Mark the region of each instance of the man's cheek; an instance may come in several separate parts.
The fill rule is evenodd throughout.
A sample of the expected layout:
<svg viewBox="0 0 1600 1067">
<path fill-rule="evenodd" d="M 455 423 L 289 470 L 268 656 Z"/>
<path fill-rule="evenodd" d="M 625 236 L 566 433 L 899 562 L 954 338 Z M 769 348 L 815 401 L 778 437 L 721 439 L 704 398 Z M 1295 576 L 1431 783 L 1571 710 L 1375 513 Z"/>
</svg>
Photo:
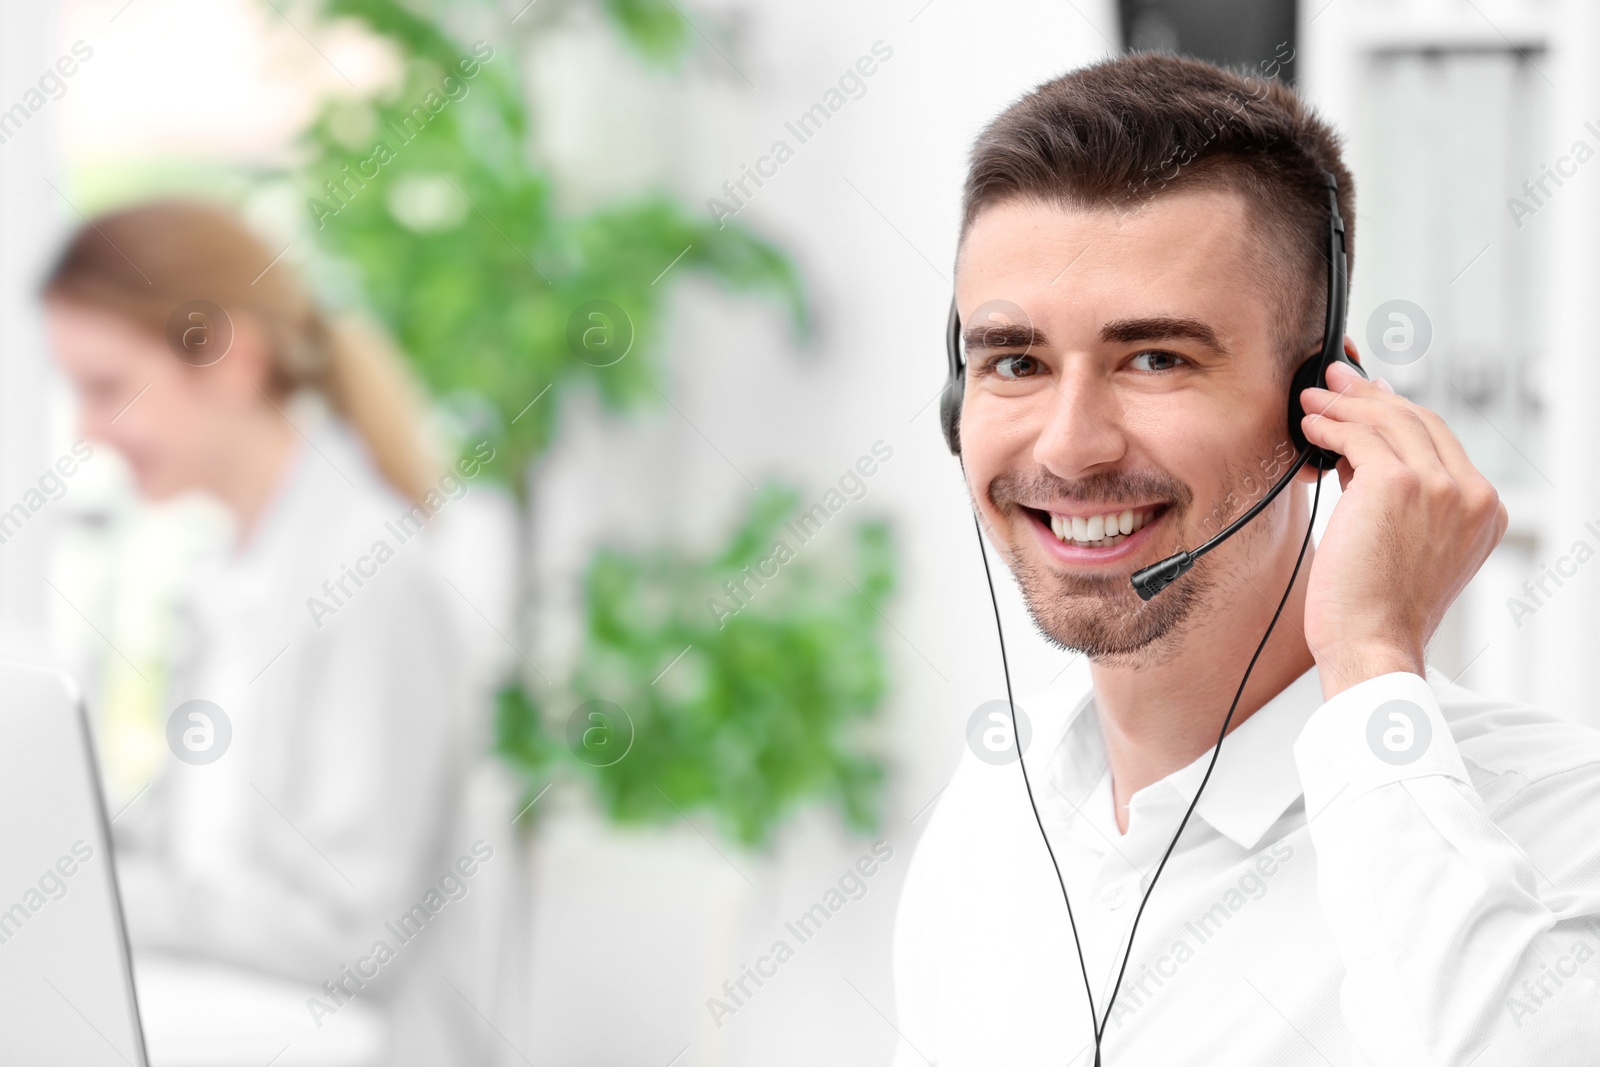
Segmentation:
<svg viewBox="0 0 1600 1067">
<path fill-rule="evenodd" d="M 1218 516 L 1222 525 L 1225 525 L 1232 520 L 1237 506 L 1237 499 L 1235 494 L 1230 491 L 1224 497 L 1218 508 Z"/>
</svg>

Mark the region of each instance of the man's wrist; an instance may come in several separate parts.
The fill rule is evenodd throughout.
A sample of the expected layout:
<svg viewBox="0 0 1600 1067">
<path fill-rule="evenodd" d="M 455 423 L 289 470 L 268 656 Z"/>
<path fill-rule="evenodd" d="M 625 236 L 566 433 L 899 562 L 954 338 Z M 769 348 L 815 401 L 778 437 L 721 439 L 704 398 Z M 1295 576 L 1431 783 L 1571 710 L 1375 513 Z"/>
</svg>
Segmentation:
<svg viewBox="0 0 1600 1067">
<path fill-rule="evenodd" d="M 1359 682 L 1329 699 L 1310 716 L 1295 743 L 1294 754 L 1304 793 L 1308 820 L 1315 820 L 1316 828 L 1334 825 L 1322 818 L 1335 802 L 1350 803 L 1372 790 L 1407 779 L 1443 775 L 1469 785 L 1471 781 L 1432 687 L 1424 676 L 1408 671 L 1395 671 Z"/>
<path fill-rule="evenodd" d="M 1325 701 L 1361 682 L 1390 673 L 1405 672 L 1425 677 L 1425 664 L 1422 649 L 1408 649 L 1394 642 L 1377 642 L 1366 644 L 1344 644 L 1336 646 L 1323 655 L 1314 654 Z"/>
</svg>

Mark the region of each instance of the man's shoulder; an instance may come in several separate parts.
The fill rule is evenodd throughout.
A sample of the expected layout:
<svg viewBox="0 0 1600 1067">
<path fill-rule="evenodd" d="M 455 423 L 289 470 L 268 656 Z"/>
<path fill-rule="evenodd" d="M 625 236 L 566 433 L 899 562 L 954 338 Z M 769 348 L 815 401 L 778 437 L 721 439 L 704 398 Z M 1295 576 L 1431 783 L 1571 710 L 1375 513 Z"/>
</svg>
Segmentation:
<svg viewBox="0 0 1600 1067">
<path fill-rule="evenodd" d="M 1575 789 L 1600 793 L 1600 729 L 1567 719 L 1530 704 L 1485 695 L 1455 683 L 1430 668 L 1427 679 L 1459 751 L 1485 801 L 1493 807 L 1534 785 L 1555 786 L 1569 781 Z"/>
</svg>

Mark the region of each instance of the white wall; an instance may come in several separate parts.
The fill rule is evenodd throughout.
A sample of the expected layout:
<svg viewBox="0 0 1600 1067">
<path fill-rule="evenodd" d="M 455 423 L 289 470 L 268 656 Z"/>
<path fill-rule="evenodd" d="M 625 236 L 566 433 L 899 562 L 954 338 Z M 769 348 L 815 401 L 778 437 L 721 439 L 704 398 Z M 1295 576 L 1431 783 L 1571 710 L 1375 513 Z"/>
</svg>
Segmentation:
<svg viewBox="0 0 1600 1067">
<path fill-rule="evenodd" d="M 32 293 L 59 231 L 60 202 L 47 180 L 55 177 L 55 105 L 49 100 L 0 145 L 0 283 L 0 511 L 10 507 L 39 478 L 54 456 L 47 453 L 46 408 L 41 404 L 44 376 L 41 333 Z M 35 522 L 8 540 L 0 554 L 0 648 L 10 655 L 37 658 L 43 651 L 44 596 L 49 592 L 39 579 L 48 543 L 45 522 Z M 0 109 L 12 108 L 57 59 L 58 6 L 53 0 L 0 6 Z"/>
</svg>

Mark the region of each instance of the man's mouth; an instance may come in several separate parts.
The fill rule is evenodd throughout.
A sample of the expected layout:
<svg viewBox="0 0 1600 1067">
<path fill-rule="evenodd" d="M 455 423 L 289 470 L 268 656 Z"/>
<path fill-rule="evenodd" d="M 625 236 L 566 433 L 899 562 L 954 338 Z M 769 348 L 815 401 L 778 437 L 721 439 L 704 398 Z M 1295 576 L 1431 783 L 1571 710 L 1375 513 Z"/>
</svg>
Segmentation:
<svg viewBox="0 0 1600 1067">
<path fill-rule="evenodd" d="M 1069 513 L 1028 507 L 1024 509 L 1043 525 L 1050 529 L 1057 539 L 1064 544 L 1080 548 L 1097 549 L 1109 549 L 1115 547 L 1158 518 L 1169 506 L 1163 503 L 1116 510 L 1076 511 Z"/>
</svg>

